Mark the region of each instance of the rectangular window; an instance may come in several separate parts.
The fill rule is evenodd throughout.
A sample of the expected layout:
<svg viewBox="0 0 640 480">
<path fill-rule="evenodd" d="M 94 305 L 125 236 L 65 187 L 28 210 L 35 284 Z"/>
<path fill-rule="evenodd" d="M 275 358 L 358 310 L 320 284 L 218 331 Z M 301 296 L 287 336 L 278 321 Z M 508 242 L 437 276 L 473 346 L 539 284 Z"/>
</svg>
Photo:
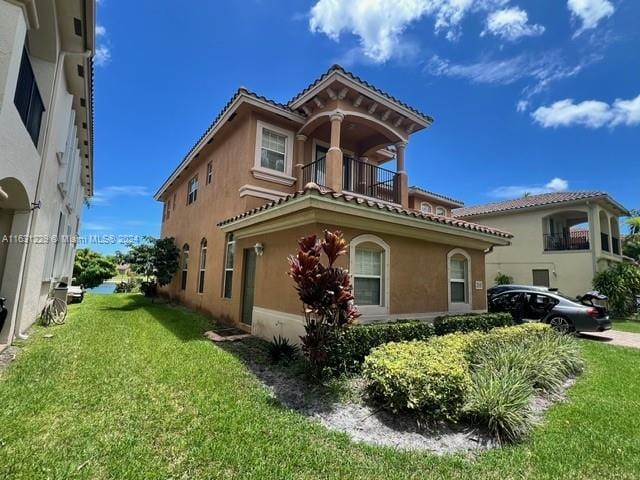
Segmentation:
<svg viewBox="0 0 640 480">
<path fill-rule="evenodd" d="M 460 259 L 452 258 L 450 261 L 450 276 L 451 298 L 452 303 L 467 303 L 467 296 L 466 279 L 467 275 L 466 271 L 467 267 L 467 263 L 466 259 Z"/>
<path fill-rule="evenodd" d="M 171 206 L 171 198 L 169 198 L 166 203 L 166 219 L 168 219 L 170 218 Z"/>
<path fill-rule="evenodd" d="M 223 282 L 223 298 L 231 298 L 232 290 L 232 282 L 233 274 L 234 258 L 235 242 L 233 234 L 229 234 L 227 239 L 225 255 L 224 277 Z"/>
<path fill-rule="evenodd" d="M 174 211 L 176 207 L 176 193 L 174 193 L 173 198 L 172 207 Z"/>
<path fill-rule="evenodd" d="M 188 245 L 184 245 L 182 253 L 182 261 L 181 284 L 181 289 L 184 290 L 186 289 L 188 274 L 188 265 L 189 249 Z"/>
<path fill-rule="evenodd" d="M 198 293 L 204 293 L 205 274 L 206 268 L 207 246 L 207 242 L 203 241 L 201 244 L 200 259 L 199 273 L 198 284 Z"/>
<path fill-rule="evenodd" d="M 207 164 L 207 168 L 206 183 L 207 185 L 211 184 L 213 175 L 212 161 Z"/>
<path fill-rule="evenodd" d="M 42 115 L 45 109 L 35 78 L 33 71 L 26 49 L 23 49 L 22 57 L 14 99 L 14 103 L 23 122 L 35 146 L 37 147 L 41 124 Z"/>
<path fill-rule="evenodd" d="M 285 158 L 287 137 L 267 129 L 263 127 L 262 136 L 261 159 L 261 167 L 281 172 L 285 172 Z"/>
<path fill-rule="evenodd" d="M 196 201 L 197 197 L 198 185 L 198 179 L 197 175 L 191 179 L 188 184 L 188 192 L 187 205 L 188 205 Z"/>
<path fill-rule="evenodd" d="M 547 269 L 532 269 L 533 285 L 538 286 L 549 287 L 550 283 L 549 270 Z"/>
<path fill-rule="evenodd" d="M 354 286 L 354 294 L 358 305 L 381 305 L 382 277 L 382 262 L 383 252 L 374 250 L 356 248 L 355 261 Z"/>
</svg>

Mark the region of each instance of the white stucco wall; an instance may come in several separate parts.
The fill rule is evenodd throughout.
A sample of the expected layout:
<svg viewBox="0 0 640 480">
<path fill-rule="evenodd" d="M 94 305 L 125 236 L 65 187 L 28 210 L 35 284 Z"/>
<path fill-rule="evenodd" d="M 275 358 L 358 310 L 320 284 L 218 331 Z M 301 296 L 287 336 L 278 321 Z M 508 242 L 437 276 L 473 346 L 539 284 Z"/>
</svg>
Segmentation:
<svg viewBox="0 0 640 480">
<path fill-rule="evenodd" d="M 60 213 L 64 214 L 61 232 L 75 234 L 84 199 L 77 137 L 69 138 L 73 96 L 68 91 L 60 56 L 56 62 L 31 57 L 31 63 L 45 108 L 37 147 L 33 144 L 14 104 L 15 93 L 27 26 L 21 8 L 4 0 L 0 0 L 0 184 L 4 179 L 16 178 L 27 192 L 28 203 L 40 201 L 42 206 L 31 213 L 27 210 L 14 215 L 10 232 L 0 230 L 0 234 L 30 234 L 30 238 L 43 239 L 57 232 Z M 17 334 L 26 330 L 38 317 L 51 284 L 64 277 L 71 279 L 75 245 L 61 245 L 54 260 L 55 244 L 32 243 L 28 246 L 11 244 L 0 247 L 0 292 L 8 298 L 11 322 L 0 333 L 0 344 L 9 342 Z M 0 225 L 0 229 L 7 230 L 9 223 L 5 215 Z M 66 180 L 65 192 L 57 187 L 60 180 Z M 64 152 L 63 162 L 58 161 L 56 152 Z M 74 175 L 66 175 L 71 167 Z"/>
</svg>

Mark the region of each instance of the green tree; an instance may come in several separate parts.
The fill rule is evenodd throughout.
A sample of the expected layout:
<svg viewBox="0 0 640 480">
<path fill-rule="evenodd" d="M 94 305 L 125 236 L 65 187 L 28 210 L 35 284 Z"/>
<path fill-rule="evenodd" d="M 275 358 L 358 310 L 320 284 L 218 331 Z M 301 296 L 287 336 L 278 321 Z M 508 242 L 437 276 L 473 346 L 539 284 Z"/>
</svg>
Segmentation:
<svg viewBox="0 0 640 480">
<path fill-rule="evenodd" d="M 148 235 L 141 244 L 135 245 L 131 245 L 128 251 L 124 253 L 116 252 L 116 258 L 119 263 L 127 263 L 135 273 L 145 276 L 149 284 L 146 291 L 151 292 L 155 292 L 155 285 L 163 286 L 168 284 L 179 267 L 179 258 L 180 252 L 173 238 L 157 239 Z"/>
<path fill-rule="evenodd" d="M 621 262 L 613 265 L 604 271 L 597 273 L 593 280 L 593 285 L 595 289 L 608 297 L 608 303 L 613 315 L 624 317 L 634 312 L 636 307 L 635 295 L 640 295 L 640 267 L 630 263 Z"/>
<path fill-rule="evenodd" d="M 640 210 L 631 210 L 631 216 L 626 221 L 630 233 L 624 239 L 622 248 L 623 250 L 623 254 L 636 260 L 640 260 Z"/>
<path fill-rule="evenodd" d="M 499 272 L 495 277 L 494 279 L 495 285 L 504 285 L 513 284 L 513 277 L 510 276 L 506 274 Z"/>
<path fill-rule="evenodd" d="M 86 288 L 92 288 L 96 287 L 105 281 L 113 277 L 117 274 L 116 265 L 112 259 L 92 250 L 86 248 L 77 250 L 74 264 L 73 275 L 75 278 L 75 283 L 82 285 Z"/>
</svg>

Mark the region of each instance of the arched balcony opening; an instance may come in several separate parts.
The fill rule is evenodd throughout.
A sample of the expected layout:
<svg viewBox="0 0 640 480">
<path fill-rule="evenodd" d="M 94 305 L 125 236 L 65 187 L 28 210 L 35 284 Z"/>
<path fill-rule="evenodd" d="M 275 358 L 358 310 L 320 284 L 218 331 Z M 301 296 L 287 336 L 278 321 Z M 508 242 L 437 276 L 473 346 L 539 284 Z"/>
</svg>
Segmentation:
<svg viewBox="0 0 640 480">
<path fill-rule="evenodd" d="M 611 251 L 610 242 L 610 224 L 608 216 L 605 211 L 599 211 L 599 217 L 600 223 L 601 249 L 604 251 L 609 252 Z"/>
<path fill-rule="evenodd" d="M 579 210 L 568 210 L 566 211 L 558 212 L 543 218 L 543 235 L 544 251 L 550 251 L 583 250 L 590 250 L 591 244 L 588 212 Z"/>
<path fill-rule="evenodd" d="M 333 111 L 319 113 L 311 118 L 298 132 L 298 139 L 311 139 L 311 154 L 301 166 L 301 181 L 302 185 L 312 182 L 333 190 L 349 192 L 392 203 L 401 204 L 403 195 L 403 184 L 401 175 L 405 175 L 404 166 L 404 147 L 407 139 L 391 126 L 374 116 L 356 111 Z M 396 159 L 397 171 L 382 167 L 381 165 Z"/>
<path fill-rule="evenodd" d="M 620 255 L 621 253 L 620 234 L 619 221 L 617 217 L 611 217 L 610 222 L 611 245 L 612 249 L 612 253 L 616 255 Z"/>
</svg>

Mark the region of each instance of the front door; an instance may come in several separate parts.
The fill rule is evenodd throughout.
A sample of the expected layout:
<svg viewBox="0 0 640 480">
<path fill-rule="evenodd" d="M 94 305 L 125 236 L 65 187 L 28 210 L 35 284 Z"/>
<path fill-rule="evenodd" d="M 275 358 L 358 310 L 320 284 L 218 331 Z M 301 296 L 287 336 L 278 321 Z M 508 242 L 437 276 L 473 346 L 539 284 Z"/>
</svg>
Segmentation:
<svg viewBox="0 0 640 480">
<path fill-rule="evenodd" d="M 253 248 L 244 249 L 243 287 L 242 304 L 242 322 L 247 325 L 252 325 L 252 320 L 253 304 L 254 300 L 255 282 L 256 254 Z"/>
</svg>

